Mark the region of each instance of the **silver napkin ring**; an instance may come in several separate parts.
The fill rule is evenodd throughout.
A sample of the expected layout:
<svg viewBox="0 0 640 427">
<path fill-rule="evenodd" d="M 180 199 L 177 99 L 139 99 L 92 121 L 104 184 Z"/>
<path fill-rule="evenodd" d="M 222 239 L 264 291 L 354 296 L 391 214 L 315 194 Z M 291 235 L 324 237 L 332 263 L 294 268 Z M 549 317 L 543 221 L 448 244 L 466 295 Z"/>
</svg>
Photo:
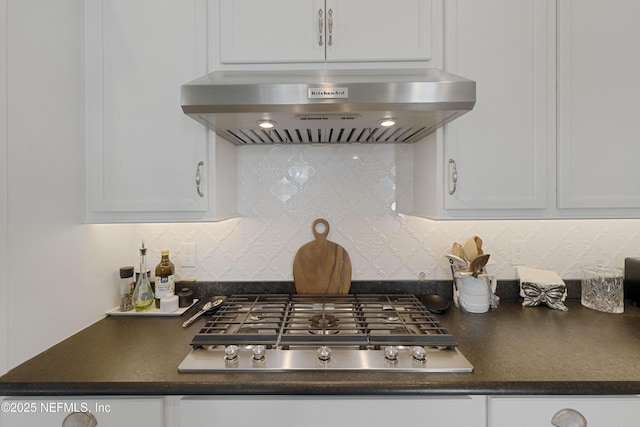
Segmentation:
<svg viewBox="0 0 640 427">
<path fill-rule="evenodd" d="M 542 303 L 544 303 L 551 308 L 566 311 L 569 309 L 564 305 L 563 299 L 566 293 L 566 285 L 561 285 L 547 286 L 543 287 L 535 283 L 527 282 L 521 282 L 521 288 L 525 296 L 521 306 L 536 306 Z"/>
</svg>

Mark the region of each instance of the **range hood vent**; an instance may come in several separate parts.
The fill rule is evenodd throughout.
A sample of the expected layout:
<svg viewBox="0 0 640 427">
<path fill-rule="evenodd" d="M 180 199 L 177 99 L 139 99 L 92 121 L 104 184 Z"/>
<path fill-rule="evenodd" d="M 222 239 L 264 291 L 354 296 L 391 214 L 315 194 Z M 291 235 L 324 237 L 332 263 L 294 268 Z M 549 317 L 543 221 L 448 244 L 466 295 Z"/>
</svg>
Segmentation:
<svg viewBox="0 0 640 427">
<path fill-rule="evenodd" d="M 329 70 L 321 71 L 215 72 L 183 85 L 181 89 L 182 108 L 184 113 L 237 145 L 271 144 L 346 143 L 413 143 L 472 109 L 475 103 L 475 82 L 435 69 L 419 70 Z"/>
</svg>

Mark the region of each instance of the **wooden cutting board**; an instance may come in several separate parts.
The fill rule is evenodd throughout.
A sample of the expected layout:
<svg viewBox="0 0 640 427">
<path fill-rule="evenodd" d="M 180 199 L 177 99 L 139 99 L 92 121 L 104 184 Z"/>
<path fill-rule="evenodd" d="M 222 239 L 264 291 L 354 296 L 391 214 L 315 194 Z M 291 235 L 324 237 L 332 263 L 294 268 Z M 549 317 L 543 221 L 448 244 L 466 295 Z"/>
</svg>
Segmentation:
<svg viewBox="0 0 640 427">
<path fill-rule="evenodd" d="M 312 229 L 315 239 L 301 247 L 296 254 L 293 263 L 293 272 L 296 291 L 299 294 L 325 295 L 338 294 L 348 294 L 350 287 L 352 270 L 349 255 L 343 247 L 326 239 L 330 229 L 329 223 L 323 219 L 317 219 L 313 222 Z M 324 231 L 318 233 L 317 224 L 324 224 Z"/>
</svg>

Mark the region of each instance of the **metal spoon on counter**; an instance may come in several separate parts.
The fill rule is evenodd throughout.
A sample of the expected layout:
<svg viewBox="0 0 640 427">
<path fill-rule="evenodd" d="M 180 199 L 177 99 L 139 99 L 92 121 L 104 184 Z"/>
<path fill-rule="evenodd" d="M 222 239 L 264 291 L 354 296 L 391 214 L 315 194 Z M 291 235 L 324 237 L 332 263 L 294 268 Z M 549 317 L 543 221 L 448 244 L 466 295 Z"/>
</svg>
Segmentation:
<svg viewBox="0 0 640 427">
<path fill-rule="evenodd" d="M 182 326 L 185 327 L 189 326 L 191 324 L 202 315 L 212 313 L 221 305 L 228 299 L 224 296 L 216 296 L 209 301 L 203 305 L 199 312 L 198 312 L 186 321 L 184 322 Z"/>
</svg>

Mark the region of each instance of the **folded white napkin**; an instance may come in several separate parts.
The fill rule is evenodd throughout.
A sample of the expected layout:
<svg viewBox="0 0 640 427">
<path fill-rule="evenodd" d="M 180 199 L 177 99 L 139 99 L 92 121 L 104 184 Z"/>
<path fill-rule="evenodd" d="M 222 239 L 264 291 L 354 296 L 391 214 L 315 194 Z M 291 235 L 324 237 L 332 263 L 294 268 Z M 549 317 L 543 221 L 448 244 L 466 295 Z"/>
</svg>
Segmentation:
<svg viewBox="0 0 640 427">
<path fill-rule="evenodd" d="M 521 282 L 530 282 L 545 286 L 564 285 L 565 283 L 557 273 L 553 271 L 547 270 L 536 269 L 524 266 L 517 266 L 517 272 L 518 276 Z"/>
</svg>

